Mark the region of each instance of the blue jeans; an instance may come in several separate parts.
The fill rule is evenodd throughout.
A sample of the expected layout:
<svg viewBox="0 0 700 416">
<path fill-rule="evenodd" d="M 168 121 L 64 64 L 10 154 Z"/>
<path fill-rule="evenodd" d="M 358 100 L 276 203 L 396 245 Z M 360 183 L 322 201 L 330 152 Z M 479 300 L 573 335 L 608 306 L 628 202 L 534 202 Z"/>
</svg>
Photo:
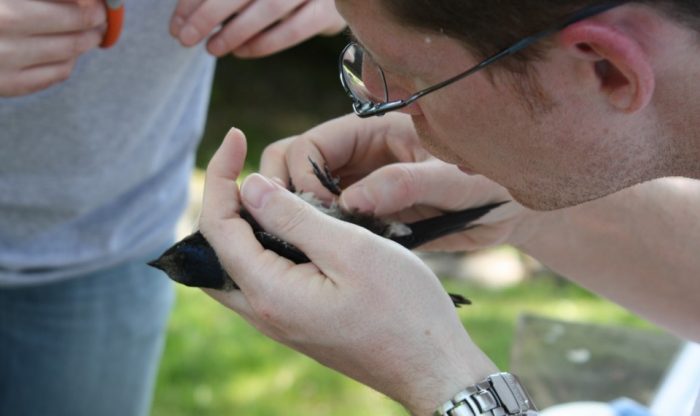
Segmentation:
<svg viewBox="0 0 700 416">
<path fill-rule="evenodd" d="M 144 263 L 158 256 L 158 252 L 134 261 L 88 275 L 46 285 L 18 288 L 0 289 L 0 416 L 144 416 L 149 414 L 158 362 L 163 348 L 165 329 L 174 294 L 172 285 L 162 272 L 150 268 Z"/>
</svg>

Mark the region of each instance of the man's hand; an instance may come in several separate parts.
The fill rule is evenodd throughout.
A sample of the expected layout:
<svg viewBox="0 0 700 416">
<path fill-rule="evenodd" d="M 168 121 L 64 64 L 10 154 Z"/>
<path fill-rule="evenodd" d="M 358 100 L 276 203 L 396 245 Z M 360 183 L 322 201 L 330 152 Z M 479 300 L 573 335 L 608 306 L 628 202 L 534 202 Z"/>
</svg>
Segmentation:
<svg viewBox="0 0 700 416">
<path fill-rule="evenodd" d="M 512 199 L 505 189 L 480 175 L 467 175 L 454 166 L 433 158 L 423 149 L 408 116 L 395 113 L 380 118 L 360 119 L 353 115 L 345 116 L 318 126 L 301 135 L 276 142 L 266 148 L 261 161 L 261 173 L 267 176 L 280 178 L 284 182 L 291 181 L 298 190 L 309 191 L 328 199 L 333 197 L 318 184 L 308 164 L 309 157 L 327 165 L 333 174 L 349 181 L 341 185 L 348 186 L 340 196 L 340 203 L 344 208 L 384 216 L 395 217 L 401 221 L 413 221 L 442 213 Z M 510 202 L 478 222 L 482 225 L 461 233 L 457 233 L 422 246 L 421 250 L 472 250 L 506 242 L 515 243 L 527 237 L 532 220 L 536 215 L 515 202 Z"/>
<path fill-rule="evenodd" d="M 0 97 L 21 96 L 44 89 L 69 78 L 77 58 L 82 54 L 100 44 L 103 34 L 106 21 L 105 7 L 102 0 L 0 0 Z"/>
<path fill-rule="evenodd" d="M 185 46 L 192 46 L 207 38 L 207 49 L 212 55 L 221 56 L 228 53 L 247 58 L 266 56 L 288 48 L 318 34 L 335 34 L 345 27 L 344 21 L 337 12 L 333 0 L 180 0 L 171 20 L 170 32 Z"/>
<path fill-rule="evenodd" d="M 416 414 L 428 414 L 457 391 L 497 370 L 471 341 L 457 317 L 452 304 L 435 275 L 416 257 L 406 249 L 358 227 L 320 213 L 274 181 L 257 174 L 249 176 L 239 191 L 236 183 L 245 155 L 245 140 L 241 132 L 232 130 L 208 166 L 200 229 L 213 246 L 226 271 L 235 278 L 241 290 L 229 292 L 207 291 L 211 296 L 240 314 L 264 334 L 396 399 Z M 300 248 L 313 262 L 298 265 L 263 248 L 255 238 L 249 225 L 237 215 L 243 205 L 265 229 Z"/>
</svg>

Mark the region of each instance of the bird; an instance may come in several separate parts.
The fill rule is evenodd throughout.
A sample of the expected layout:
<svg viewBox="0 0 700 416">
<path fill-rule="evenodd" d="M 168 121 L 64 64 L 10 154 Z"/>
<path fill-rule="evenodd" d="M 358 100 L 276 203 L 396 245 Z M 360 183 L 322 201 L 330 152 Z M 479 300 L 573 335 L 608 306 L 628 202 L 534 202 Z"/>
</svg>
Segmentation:
<svg viewBox="0 0 700 416">
<path fill-rule="evenodd" d="M 475 226 L 474 222 L 494 209 L 509 201 L 502 201 L 448 213 L 410 223 L 391 221 L 366 214 L 342 209 L 336 201 L 326 205 L 312 193 L 299 191 L 290 183 L 288 188 L 301 198 L 326 214 L 360 226 L 410 249 L 450 234 L 466 230 Z M 200 231 L 195 231 L 169 248 L 158 258 L 147 264 L 161 270 L 171 279 L 186 286 L 228 291 L 240 289 L 235 282 L 222 267 L 214 250 Z M 238 215 L 250 224 L 256 238 L 263 247 L 298 264 L 311 262 L 309 258 L 295 246 L 264 230 L 243 207 Z M 325 165 L 323 169 L 309 157 L 313 172 L 323 186 L 338 197 L 342 191 L 340 187 L 340 179 L 333 176 Z M 456 307 L 472 304 L 469 299 L 459 294 L 448 294 Z"/>
</svg>

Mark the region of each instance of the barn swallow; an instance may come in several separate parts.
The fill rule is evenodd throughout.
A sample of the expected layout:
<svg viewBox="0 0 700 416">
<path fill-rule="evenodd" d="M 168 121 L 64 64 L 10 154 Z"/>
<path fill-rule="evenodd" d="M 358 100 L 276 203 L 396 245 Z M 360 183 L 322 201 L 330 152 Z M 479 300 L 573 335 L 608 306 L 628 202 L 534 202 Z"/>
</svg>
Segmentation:
<svg viewBox="0 0 700 416">
<path fill-rule="evenodd" d="M 466 230 L 477 226 L 472 223 L 506 202 L 497 202 L 478 207 L 452 212 L 411 223 L 403 223 L 385 220 L 369 215 L 342 210 L 337 203 L 325 204 L 308 192 L 294 192 L 299 196 L 326 214 L 363 227 L 375 233 L 398 243 L 407 248 L 412 249 L 428 242 L 450 234 Z M 198 230 L 175 244 L 157 259 L 147 264 L 163 271 L 173 280 L 186 286 L 208 288 L 227 291 L 239 289 L 237 285 L 222 267 L 214 250 L 202 234 Z M 309 258 L 295 246 L 265 231 L 246 210 L 242 209 L 239 215 L 250 224 L 256 238 L 264 248 L 271 250 L 297 264 L 310 262 Z M 341 193 L 339 182 L 326 168 L 322 170 L 313 160 L 309 159 L 315 175 L 324 187 L 337 196 Z M 458 294 L 449 294 L 456 307 L 471 304 L 470 300 Z M 294 187 L 290 184 L 290 190 L 294 191 Z"/>
</svg>

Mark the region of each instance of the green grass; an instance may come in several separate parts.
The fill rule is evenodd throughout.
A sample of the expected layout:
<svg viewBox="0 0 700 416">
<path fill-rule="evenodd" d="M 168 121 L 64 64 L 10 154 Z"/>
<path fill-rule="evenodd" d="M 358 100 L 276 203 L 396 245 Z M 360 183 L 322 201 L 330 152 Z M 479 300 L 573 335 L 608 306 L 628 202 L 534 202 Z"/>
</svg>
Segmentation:
<svg viewBox="0 0 700 416">
<path fill-rule="evenodd" d="M 168 329 L 168 341 L 158 380 L 153 416 L 208 415 L 226 416 L 233 415 L 406 415 L 401 407 L 375 392 L 326 368 L 303 356 L 260 335 L 238 316 L 222 307 L 198 290 L 179 287 L 177 304 Z M 461 282 L 445 281 L 448 290 L 468 295 L 475 304 L 461 309 L 460 316 L 472 337 L 502 369 L 507 369 L 518 314 L 525 312 L 569 320 L 647 328 L 652 326 L 622 309 L 579 288 L 548 278 L 539 278 L 505 290 L 489 290 L 472 287 Z"/>
</svg>

